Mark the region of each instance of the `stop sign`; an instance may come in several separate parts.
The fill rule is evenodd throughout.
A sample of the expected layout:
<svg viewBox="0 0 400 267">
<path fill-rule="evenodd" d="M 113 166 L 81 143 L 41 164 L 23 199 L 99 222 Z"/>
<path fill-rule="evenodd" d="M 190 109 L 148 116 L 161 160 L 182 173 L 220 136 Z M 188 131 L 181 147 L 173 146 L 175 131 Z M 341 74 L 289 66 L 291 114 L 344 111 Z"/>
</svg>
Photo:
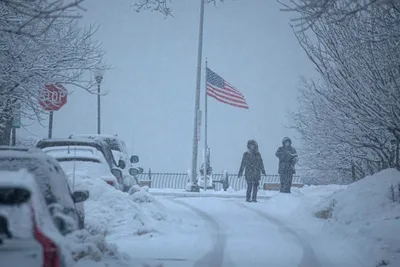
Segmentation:
<svg viewBox="0 0 400 267">
<path fill-rule="evenodd" d="M 39 104 L 47 111 L 58 111 L 61 107 L 65 105 L 67 101 L 67 90 L 60 84 L 47 84 L 44 89 L 38 91 L 39 95 L 38 96 Z"/>
</svg>

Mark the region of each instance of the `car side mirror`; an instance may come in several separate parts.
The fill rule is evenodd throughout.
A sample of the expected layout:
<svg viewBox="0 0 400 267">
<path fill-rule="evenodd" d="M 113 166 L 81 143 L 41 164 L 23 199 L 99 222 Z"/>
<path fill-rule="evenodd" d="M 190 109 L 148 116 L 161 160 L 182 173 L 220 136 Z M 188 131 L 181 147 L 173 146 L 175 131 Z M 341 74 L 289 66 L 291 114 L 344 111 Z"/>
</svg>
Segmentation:
<svg viewBox="0 0 400 267">
<path fill-rule="evenodd" d="M 125 161 L 124 161 L 120 159 L 118 162 L 118 167 L 122 169 L 125 169 L 126 165 Z"/>
<path fill-rule="evenodd" d="M 81 191 L 75 191 L 72 196 L 72 197 L 74 201 L 74 203 L 78 203 L 86 201 L 89 197 L 89 192 L 87 190 L 83 190 Z"/>
<path fill-rule="evenodd" d="M 138 174 L 142 174 L 144 172 L 143 168 L 139 167 L 137 168 L 138 170 Z"/>
<path fill-rule="evenodd" d="M 139 157 L 137 155 L 133 155 L 133 157 L 132 155 L 130 159 L 131 163 L 138 163 L 139 161 Z"/>
<path fill-rule="evenodd" d="M 117 178 L 122 178 L 122 171 L 120 169 L 114 168 L 112 170 L 111 168 L 111 173 Z"/>
<path fill-rule="evenodd" d="M 131 174 L 129 175 L 135 176 L 139 174 L 139 170 L 136 168 L 130 168 L 129 173 Z"/>
<path fill-rule="evenodd" d="M 0 204 L 5 205 L 19 205 L 25 203 L 30 200 L 31 196 L 31 191 L 25 188 L 12 186 L 6 186 L 4 187 L 0 187 Z"/>
</svg>

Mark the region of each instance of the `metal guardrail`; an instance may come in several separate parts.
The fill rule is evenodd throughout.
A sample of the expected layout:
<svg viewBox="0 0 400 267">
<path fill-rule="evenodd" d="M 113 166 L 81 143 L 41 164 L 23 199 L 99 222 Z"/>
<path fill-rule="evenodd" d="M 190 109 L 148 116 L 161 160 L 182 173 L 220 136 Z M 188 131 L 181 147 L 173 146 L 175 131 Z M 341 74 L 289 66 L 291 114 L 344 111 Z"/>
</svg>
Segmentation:
<svg viewBox="0 0 400 267">
<path fill-rule="evenodd" d="M 151 181 L 151 188 L 170 189 L 185 189 L 187 184 L 189 181 L 188 174 L 184 172 L 179 172 L 175 173 L 169 172 L 150 172 L 146 173 L 143 173 L 138 176 L 139 181 Z M 229 179 L 229 187 L 236 191 L 238 191 L 246 188 L 247 184 L 244 178 L 238 178 L 237 174 L 229 174 L 228 181 Z M 262 187 L 264 183 L 276 184 L 280 184 L 279 175 L 269 174 L 261 177 L 260 186 Z M 218 181 L 223 179 L 224 175 L 223 173 L 216 173 L 212 175 L 214 181 Z M 296 175 L 293 178 L 293 184 L 303 184 L 300 176 Z M 215 183 L 215 190 L 222 190 L 222 183 Z"/>
</svg>

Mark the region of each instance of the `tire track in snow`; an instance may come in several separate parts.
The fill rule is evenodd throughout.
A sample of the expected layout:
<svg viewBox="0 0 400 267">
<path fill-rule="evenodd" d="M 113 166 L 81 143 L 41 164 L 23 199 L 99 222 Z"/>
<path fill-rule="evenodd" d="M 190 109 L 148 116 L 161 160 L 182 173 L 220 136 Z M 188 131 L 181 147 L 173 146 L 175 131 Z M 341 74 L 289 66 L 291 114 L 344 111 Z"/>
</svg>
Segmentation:
<svg viewBox="0 0 400 267">
<path fill-rule="evenodd" d="M 303 255 L 299 264 L 298 267 L 322 267 L 318 260 L 312 247 L 309 242 L 301 237 L 297 232 L 286 225 L 280 220 L 260 211 L 255 209 L 248 206 L 243 203 L 236 203 L 244 209 L 249 210 L 255 213 L 261 217 L 267 220 L 271 223 L 277 226 L 284 233 L 286 233 L 293 237 L 298 245 L 303 249 Z"/>
<path fill-rule="evenodd" d="M 211 216 L 205 212 L 195 207 L 180 200 L 175 199 L 170 201 L 172 201 L 188 208 L 195 212 L 198 216 L 208 223 L 214 230 L 214 234 L 212 234 L 213 242 L 212 248 L 205 254 L 203 258 L 197 260 L 193 266 L 196 267 L 222 267 L 224 264 L 224 253 L 226 246 L 227 238 L 224 232 L 217 221 Z"/>
</svg>

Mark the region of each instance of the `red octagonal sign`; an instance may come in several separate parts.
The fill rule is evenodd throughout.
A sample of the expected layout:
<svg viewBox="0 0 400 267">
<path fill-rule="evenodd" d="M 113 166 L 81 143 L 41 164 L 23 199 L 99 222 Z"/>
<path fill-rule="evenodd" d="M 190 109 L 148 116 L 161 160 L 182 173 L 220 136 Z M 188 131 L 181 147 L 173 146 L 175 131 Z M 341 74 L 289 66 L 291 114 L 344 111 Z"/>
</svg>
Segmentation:
<svg viewBox="0 0 400 267">
<path fill-rule="evenodd" d="M 64 87 L 60 84 L 47 84 L 44 89 L 40 90 L 39 91 L 39 97 L 38 95 L 39 104 L 47 111 L 58 111 L 61 107 L 65 105 L 67 101 L 67 91 L 65 87 Z"/>
</svg>

